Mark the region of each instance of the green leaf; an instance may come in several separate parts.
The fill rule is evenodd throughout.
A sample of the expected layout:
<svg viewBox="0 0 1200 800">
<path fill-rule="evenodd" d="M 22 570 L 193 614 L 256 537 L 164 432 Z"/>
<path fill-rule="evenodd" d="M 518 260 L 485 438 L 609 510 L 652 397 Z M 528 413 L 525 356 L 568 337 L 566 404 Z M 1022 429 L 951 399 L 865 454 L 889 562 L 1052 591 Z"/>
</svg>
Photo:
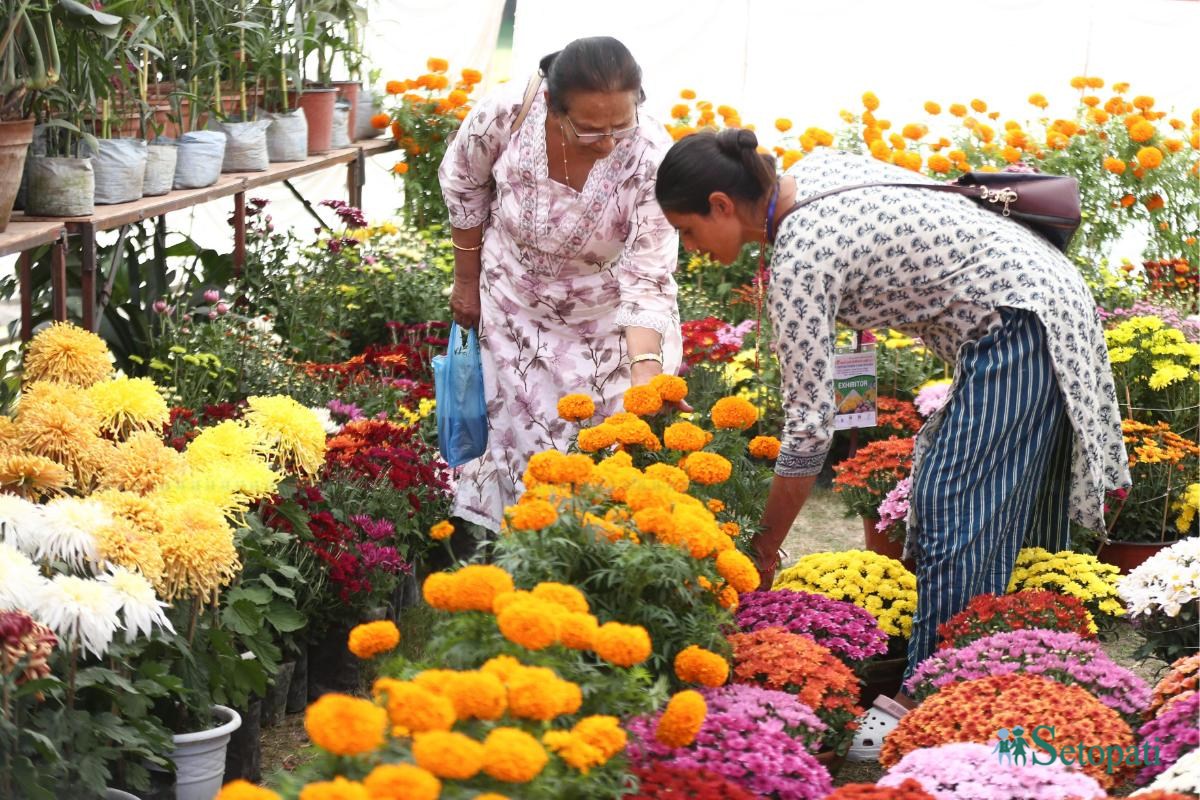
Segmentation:
<svg viewBox="0 0 1200 800">
<path fill-rule="evenodd" d="M 308 619 L 295 608 L 281 604 L 272 604 L 266 611 L 266 617 L 269 623 L 279 631 L 283 633 L 293 632 L 305 628 Z"/>
<path fill-rule="evenodd" d="M 295 595 L 292 589 L 278 584 L 267 574 L 262 574 L 259 580 L 277 594 L 290 600 L 295 600 Z"/>
<path fill-rule="evenodd" d="M 229 629 L 237 633 L 247 636 L 253 636 L 261 629 L 262 621 L 262 615 L 257 605 L 251 601 L 243 598 L 232 603 L 222 611 L 222 620 Z"/>
<path fill-rule="evenodd" d="M 268 588 L 261 586 L 247 585 L 243 584 L 230 591 L 227 596 L 227 601 L 231 604 L 243 599 L 260 606 L 266 605 L 271 602 L 272 598 L 271 592 Z"/>
</svg>

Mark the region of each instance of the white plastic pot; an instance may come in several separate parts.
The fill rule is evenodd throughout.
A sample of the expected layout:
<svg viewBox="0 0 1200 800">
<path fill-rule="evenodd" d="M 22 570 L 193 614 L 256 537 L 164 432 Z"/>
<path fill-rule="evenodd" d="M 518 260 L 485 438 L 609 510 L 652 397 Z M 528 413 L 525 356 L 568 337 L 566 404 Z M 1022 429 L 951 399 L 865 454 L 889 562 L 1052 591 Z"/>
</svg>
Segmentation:
<svg viewBox="0 0 1200 800">
<path fill-rule="evenodd" d="M 212 710 L 220 725 L 204 731 L 174 735 L 175 750 L 168 756 L 176 766 L 176 800 L 213 800 L 222 787 L 225 767 L 226 749 L 231 736 L 241 725 L 241 717 L 235 710 L 216 704 Z"/>
<path fill-rule="evenodd" d="M 110 788 L 106 788 L 105 793 L 105 800 L 141 800 L 137 796 L 121 790 Z"/>
</svg>

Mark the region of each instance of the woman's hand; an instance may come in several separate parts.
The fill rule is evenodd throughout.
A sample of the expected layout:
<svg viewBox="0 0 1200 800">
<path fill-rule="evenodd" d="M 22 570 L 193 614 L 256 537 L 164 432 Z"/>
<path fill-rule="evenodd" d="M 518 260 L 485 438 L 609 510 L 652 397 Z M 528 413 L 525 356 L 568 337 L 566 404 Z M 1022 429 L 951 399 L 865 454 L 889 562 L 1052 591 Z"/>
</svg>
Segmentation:
<svg viewBox="0 0 1200 800">
<path fill-rule="evenodd" d="M 450 297 L 450 307 L 453 319 L 461 328 L 475 328 L 478 324 L 481 314 L 480 287 L 478 278 L 472 279 L 460 279 L 456 277 L 453 284 Z"/>
</svg>

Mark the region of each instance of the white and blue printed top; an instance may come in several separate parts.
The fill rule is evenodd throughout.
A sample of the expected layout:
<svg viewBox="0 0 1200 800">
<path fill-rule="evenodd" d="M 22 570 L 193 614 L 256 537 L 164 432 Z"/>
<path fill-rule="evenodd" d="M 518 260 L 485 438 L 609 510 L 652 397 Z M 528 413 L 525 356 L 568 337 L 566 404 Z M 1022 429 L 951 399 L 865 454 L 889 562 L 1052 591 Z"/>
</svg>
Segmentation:
<svg viewBox="0 0 1200 800">
<path fill-rule="evenodd" d="M 769 305 L 781 368 L 786 419 L 775 473 L 788 477 L 819 473 L 830 447 L 835 415 L 833 368 L 836 321 L 858 330 L 890 327 L 919 338 L 938 356 L 953 364 L 960 347 L 999 326 L 999 308 L 1025 309 L 1035 314 L 1047 332 L 1047 344 L 1073 429 L 1070 505 L 1073 520 L 1102 531 L 1105 491 L 1130 484 L 1114 384 L 1103 331 L 1090 290 L 1071 262 L 1041 237 L 1017 223 L 955 194 L 897 187 L 876 187 L 839 192 L 798 209 L 782 222 L 772 256 Z M 927 178 L 866 156 L 822 148 L 801 160 L 788 172 L 797 182 L 797 199 L 844 186 L 874 182 L 925 182 Z M 914 456 L 915 470 L 940 420 L 935 415 L 919 434 Z"/>
</svg>

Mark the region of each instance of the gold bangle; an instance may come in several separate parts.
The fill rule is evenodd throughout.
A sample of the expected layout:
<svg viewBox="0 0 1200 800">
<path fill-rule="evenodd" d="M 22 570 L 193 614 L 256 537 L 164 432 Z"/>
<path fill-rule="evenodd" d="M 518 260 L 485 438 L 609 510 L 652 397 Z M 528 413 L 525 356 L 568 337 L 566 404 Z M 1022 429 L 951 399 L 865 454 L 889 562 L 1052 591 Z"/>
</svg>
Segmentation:
<svg viewBox="0 0 1200 800">
<path fill-rule="evenodd" d="M 464 247 L 457 244 L 452 241 L 453 248 L 460 251 L 477 251 L 481 250 L 483 245 L 482 242 L 477 246 L 473 247 Z"/>
<path fill-rule="evenodd" d="M 661 354 L 655 353 L 646 353 L 632 357 L 629 362 L 631 366 L 644 361 L 654 361 L 662 365 L 663 361 Z"/>
</svg>

